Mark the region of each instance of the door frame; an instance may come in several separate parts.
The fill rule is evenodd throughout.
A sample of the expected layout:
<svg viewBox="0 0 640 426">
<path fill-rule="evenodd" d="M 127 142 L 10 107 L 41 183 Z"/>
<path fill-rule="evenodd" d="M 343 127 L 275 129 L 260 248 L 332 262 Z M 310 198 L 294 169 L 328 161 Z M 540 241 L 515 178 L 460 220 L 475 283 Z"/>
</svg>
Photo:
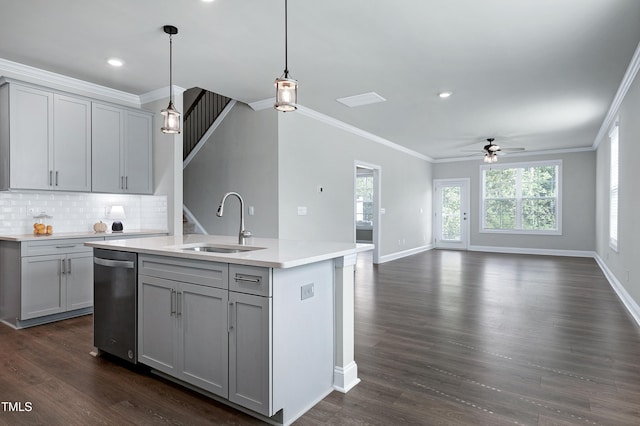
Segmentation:
<svg viewBox="0 0 640 426">
<path fill-rule="evenodd" d="M 433 202 L 434 218 L 433 224 L 434 248 L 449 249 L 468 250 L 470 237 L 470 178 L 450 178 L 448 179 L 433 179 L 433 190 L 434 198 Z M 444 186 L 461 186 L 461 241 L 460 243 L 450 242 L 443 242 L 438 238 L 441 234 L 441 213 L 440 188 Z"/>
<path fill-rule="evenodd" d="M 355 160 L 353 170 L 353 214 L 352 218 L 353 222 L 353 241 L 356 242 L 356 228 L 355 223 L 356 201 L 357 167 L 369 169 L 373 171 L 373 220 L 372 239 L 374 246 L 372 263 L 378 264 L 380 259 L 380 250 L 381 232 L 382 228 L 381 223 L 381 175 L 382 173 L 381 166 L 361 161 Z"/>
</svg>

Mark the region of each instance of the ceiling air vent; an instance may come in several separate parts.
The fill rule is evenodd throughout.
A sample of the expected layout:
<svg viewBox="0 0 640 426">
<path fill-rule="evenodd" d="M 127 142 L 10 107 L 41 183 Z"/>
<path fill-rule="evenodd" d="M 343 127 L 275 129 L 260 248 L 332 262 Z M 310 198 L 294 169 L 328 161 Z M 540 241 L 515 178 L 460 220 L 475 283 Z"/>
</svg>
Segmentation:
<svg viewBox="0 0 640 426">
<path fill-rule="evenodd" d="M 354 107 L 366 105 L 381 102 L 385 102 L 386 99 L 374 92 L 370 92 L 336 99 L 339 102 L 349 107 Z"/>
</svg>

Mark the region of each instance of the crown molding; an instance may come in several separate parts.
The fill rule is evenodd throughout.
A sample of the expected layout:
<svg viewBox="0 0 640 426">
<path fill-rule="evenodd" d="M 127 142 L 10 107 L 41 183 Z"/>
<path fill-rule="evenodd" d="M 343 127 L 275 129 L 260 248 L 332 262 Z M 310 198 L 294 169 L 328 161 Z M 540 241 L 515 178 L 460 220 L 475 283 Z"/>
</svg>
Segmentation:
<svg viewBox="0 0 640 426">
<path fill-rule="evenodd" d="M 102 98 L 109 98 L 115 101 L 140 106 L 140 97 L 136 95 L 110 88 L 52 72 L 0 58 L 0 75 L 10 78 L 22 79 L 26 79 L 33 83 L 62 87 L 73 92 L 83 92 L 95 95 Z"/>
<path fill-rule="evenodd" d="M 167 99 L 169 98 L 168 94 L 170 91 L 169 85 L 161 88 L 145 93 L 139 96 L 141 106 L 142 105 L 159 100 Z M 179 86 L 173 85 L 172 87 L 174 96 L 179 95 L 181 96 L 186 89 Z"/>
<path fill-rule="evenodd" d="M 298 112 L 303 115 L 307 116 L 329 125 L 380 144 L 409 155 L 426 161 L 433 162 L 432 158 L 418 152 L 410 149 L 361 129 L 336 119 L 323 114 L 300 105 L 298 105 Z"/>
<path fill-rule="evenodd" d="M 597 149 L 600 143 L 608 133 L 611 126 L 616 118 L 619 109 L 640 68 L 640 43 L 639 43 L 629 64 L 621 83 L 604 120 L 598 132 L 592 145 L 593 149 Z"/>
<path fill-rule="evenodd" d="M 269 98 L 261 100 L 256 101 L 248 104 L 254 111 L 258 111 L 270 108 L 272 108 L 275 103 L 275 97 L 271 97 L 273 98 Z"/>
<path fill-rule="evenodd" d="M 570 153 L 591 152 L 595 150 L 593 147 L 581 147 L 577 148 L 572 148 L 549 150 L 531 151 L 516 153 L 509 153 L 507 158 L 532 156 L 545 155 L 554 155 Z M 482 162 L 483 157 L 479 154 L 462 157 L 452 157 L 432 160 L 433 163 L 446 163 L 466 161 L 475 161 Z"/>
</svg>

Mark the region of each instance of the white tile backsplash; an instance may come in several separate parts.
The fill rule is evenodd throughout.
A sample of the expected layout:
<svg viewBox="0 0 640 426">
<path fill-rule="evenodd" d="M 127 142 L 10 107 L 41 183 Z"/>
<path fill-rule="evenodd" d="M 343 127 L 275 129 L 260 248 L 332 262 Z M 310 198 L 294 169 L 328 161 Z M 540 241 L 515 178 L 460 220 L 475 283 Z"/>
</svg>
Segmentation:
<svg viewBox="0 0 640 426">
<path fill-rule="evenodd" d="M 34 220 L 29 212 L 33 209 L 33 216 L 44 212 L 53 218 L 48 221 L 53 227 L 53 232 L 74 232 L 93 231 L 93 224 L 101 220 L 109 225 L 113 222 L 105 217 L 111 205 L 124 205 L 126 219 L 122 220 L 125 230 L 152 229 L 168 229 L 167 200 L 166 196 L 111 194 L 28 192 L 15 192 L 0 192 L 0 235 L 14 235 L 32 233 Z"/>
</svg>

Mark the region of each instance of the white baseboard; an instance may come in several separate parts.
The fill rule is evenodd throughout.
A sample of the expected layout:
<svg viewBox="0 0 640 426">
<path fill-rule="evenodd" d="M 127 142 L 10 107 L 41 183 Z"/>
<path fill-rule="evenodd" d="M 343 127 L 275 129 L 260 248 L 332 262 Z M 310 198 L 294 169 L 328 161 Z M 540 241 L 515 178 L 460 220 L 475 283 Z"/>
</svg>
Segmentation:
<svg viewBox="0 0 640 426">
<path fill-rule="evenodd" d="M 632 316 L 638 325 L 640 326 L 640 307 L 629 294 L 624 287 L 618 280 L 599 255 L 595 254 L 594 258 L 613 289 L 628 311 Z"/>
<path fill-rule="evenodd" d="M 411 249 L 406 250 L 399 252 L 388 254 L 389 255 L 380 256 L 378 263 L 383 263 L 398 259 L 419 253 L 433 249 L 435 247 L 431 244 L 422 246 Z"/>
<path fill-rule="evenodd" d="M 346 393 L 360 382 L 360 380 L 357 376 L 358 372 L 357 365 L 354 360 L 348 364 L 348 365 L 344 367 L 334 366 L 334 379 L 333 388 L 339 392 Z"/>
<path fill-rule="evenodd" d="M 567 250 L 557 249 L 547 249 L 525 248 L 508 247 L 486 246 L 469 246 L 468 251 L 491 252 L 497 253 L 518 254 L 543 255 L 558 256 L 581 257 L 586 257 L 593 258 L 597 254 L 593 251 Z"/>
</svg>

